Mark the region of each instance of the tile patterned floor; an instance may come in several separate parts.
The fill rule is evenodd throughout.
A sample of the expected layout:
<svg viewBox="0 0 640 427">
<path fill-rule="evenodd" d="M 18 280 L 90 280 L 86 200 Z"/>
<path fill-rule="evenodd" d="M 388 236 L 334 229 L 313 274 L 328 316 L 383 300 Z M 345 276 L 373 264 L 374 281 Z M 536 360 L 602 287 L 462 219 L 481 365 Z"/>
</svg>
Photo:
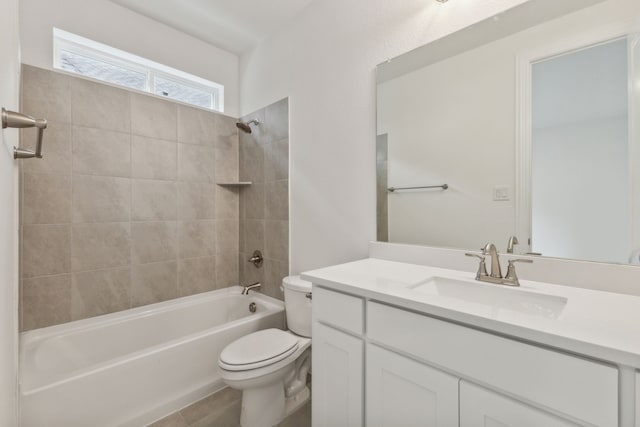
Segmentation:
<svg viewBox="0 0 640 427">
<path fill-rule="evenodd" d="M 240 427 L 241 392 L 228 387 L 201 400 L 185 408 L 149 425 L 148 427 Z M 311 402 L 309 401 L 297 411 L 285 419 L 278 427 L 311 427 Z"/>
</svg>

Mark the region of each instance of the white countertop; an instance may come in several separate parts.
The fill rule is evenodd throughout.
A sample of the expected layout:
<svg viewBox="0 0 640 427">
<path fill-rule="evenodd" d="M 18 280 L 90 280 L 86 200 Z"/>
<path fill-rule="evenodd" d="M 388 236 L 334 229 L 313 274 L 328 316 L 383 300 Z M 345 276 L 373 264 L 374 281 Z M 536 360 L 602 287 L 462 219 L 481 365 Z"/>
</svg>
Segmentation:
<svg viewBox="0 0 640 427">
<path fill-rule="evenodd" d="M 640 297 L 525 280 L 520 280 L 520 288 L 515 288 L 474 281 L 475 273 L 369 258 L 358 261 L 306 272 L 301 275 L 304 279 L 321 286 L 443 318 L 500 334 L 553 347 L 626 366 L 640 368 Z M 489 295 L 501 289 L 507 292 L 531 292 L 548 296 L 553 300 L 561 301 L 561 309 L 553 313 L 531 311 L 527 313 L 488 303 L 486 298 L 482 301 L 475 301 L 473 296 L 447 296 L 429 292 L 421 292 L 411 288 L 433 277 L 443 277 L 468 281 L 475 285 L 491 287 Z"/>
</svg>

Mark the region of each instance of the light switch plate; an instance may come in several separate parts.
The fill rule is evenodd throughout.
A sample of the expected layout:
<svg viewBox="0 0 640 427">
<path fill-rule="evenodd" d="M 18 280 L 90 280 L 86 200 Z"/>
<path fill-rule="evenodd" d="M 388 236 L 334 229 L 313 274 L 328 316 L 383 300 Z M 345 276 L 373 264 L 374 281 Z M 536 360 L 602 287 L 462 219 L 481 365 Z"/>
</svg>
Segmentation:
<svg viewBox="0 0 640 427">
<path fill-rule="evenodd" d="M 509 201 L 510 199 L 510 188 L 507 186 L 497 186 L 493 187 L 493 200 L 496 201 Z"/>
</svg>

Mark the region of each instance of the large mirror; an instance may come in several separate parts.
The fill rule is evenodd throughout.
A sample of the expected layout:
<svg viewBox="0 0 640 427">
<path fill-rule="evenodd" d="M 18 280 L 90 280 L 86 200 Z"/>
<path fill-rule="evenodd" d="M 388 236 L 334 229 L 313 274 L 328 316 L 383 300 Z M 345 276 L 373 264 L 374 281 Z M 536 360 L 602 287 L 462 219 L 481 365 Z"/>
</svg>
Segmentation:
<svg viewBox="0 0 640 427">
<path fill-rule="evenodd" d="M 474 250 L 491 241 L 502 251 L 603 262 L 640 264 L 640 25 L 640 0 L 531 0 L 501 14 L 381 64 L 377 70 L 377 130 L 378 240 Z"/>
</svg>

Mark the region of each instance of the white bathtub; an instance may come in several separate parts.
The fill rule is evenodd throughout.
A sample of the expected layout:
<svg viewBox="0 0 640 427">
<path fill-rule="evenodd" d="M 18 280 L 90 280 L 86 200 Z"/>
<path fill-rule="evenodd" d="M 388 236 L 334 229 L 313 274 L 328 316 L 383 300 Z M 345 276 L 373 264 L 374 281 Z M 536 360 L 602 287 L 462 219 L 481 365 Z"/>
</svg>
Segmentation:
<svg viewBox="0 0 640 427">
<path fill-rule="evenodd" d="M 240 287 L 232 287 L 120 312 L 21 333 L 20 355 L 21 425 L 25 427 L 57 427 L 142 426 L 179 409 L 223 387 L 217 364 L 218 355 L 226 345 L 240 336 L 264 328 L 285 326 L 283 302 L 255 293 L 243 297 Z M 257 305 L 256 313 L 250 313 L 249 306 L 252 301 Z"/>
</svg>

